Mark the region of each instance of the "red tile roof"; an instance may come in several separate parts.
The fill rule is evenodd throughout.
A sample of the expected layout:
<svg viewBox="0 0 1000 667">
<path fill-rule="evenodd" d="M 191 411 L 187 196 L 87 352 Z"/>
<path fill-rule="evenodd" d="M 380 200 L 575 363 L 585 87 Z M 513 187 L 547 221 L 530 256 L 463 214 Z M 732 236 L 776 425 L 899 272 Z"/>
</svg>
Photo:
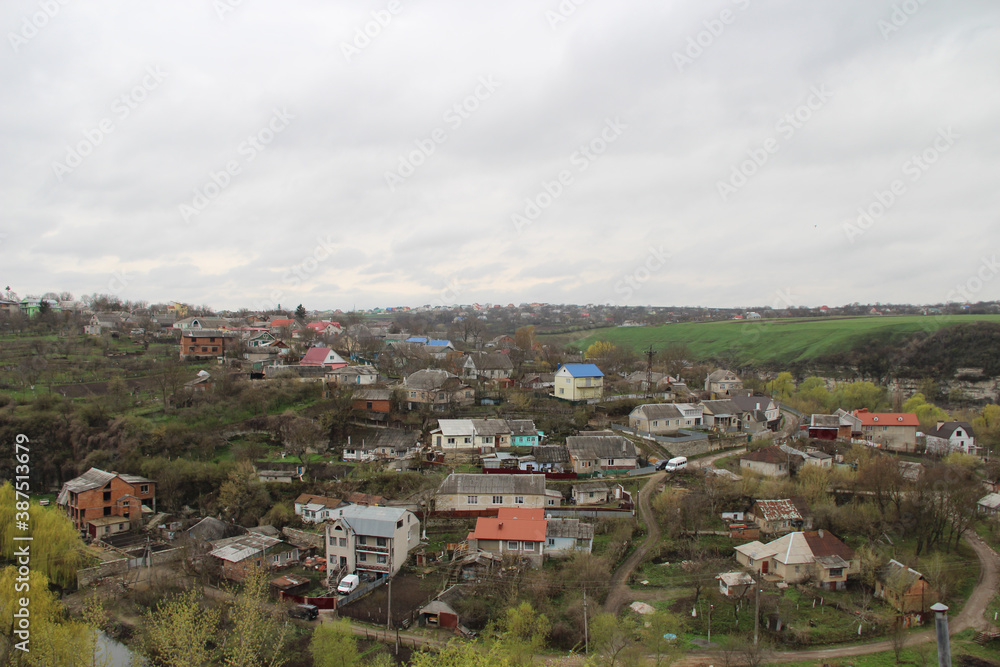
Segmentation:
<svg viewBox="0 0 1000 667">
<path fill-rule="evenodd" d="M 286 319 L 274 319 L 269 322 L 268 326 L 272 328 L 290 327 L 294 324 L 295 320 L 290 318 Z"/>
<path fill-rule="evenodd" d="M 839 556 L 848 561 L 852 560 L 855 556 L 855 552 L 838 538 L 828 531 L 822 530 L 815 531 L 804 531 L 803 536 L 811 550 L 814 557 L 819 558 L 829 556 Z"/>
</svg>

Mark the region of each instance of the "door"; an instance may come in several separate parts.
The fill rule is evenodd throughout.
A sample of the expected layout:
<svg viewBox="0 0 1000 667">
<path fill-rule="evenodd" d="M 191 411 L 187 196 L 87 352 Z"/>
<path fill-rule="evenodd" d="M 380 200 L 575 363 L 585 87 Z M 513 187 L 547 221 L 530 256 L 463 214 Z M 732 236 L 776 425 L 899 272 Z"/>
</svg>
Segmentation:
<svg viewBox="0 0 1000 667">
<path fill-rule="evenodd" d="M 769 567 L 769 561 L 764 560 L 761 564 L 761 574 L 767 574 L 769 570 L 768 565 Z"/>
</svg>

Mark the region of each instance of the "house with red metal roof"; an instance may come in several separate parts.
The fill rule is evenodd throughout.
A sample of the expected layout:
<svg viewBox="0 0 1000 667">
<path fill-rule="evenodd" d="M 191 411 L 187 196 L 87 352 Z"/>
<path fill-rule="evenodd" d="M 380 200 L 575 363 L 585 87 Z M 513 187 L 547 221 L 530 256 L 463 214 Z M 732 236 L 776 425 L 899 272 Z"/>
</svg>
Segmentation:
<svg viewBox="0 0 1000 667">
<path fill-rule="evenodd" d="M 547 521 L 544 516 L 544 508 L 522 508 L 500 507 L 496 518 L 488 517 L 477 518 L 476 529 L 468 534 L 469 552 L 485 551 L 498 556 L 512 556 L 527 559 L 533 567 L 540 567 L 544 558 L 544 551 L 547 538 Z"/>
<path fill-rule="evenodd" d="M 847 575 L 859 573 L 859 561 L 854 551 L 830 532 L 821 529 L 816 531 L 798 531 L 789 533 L 767 544 L 754 541 L 735 547 L 737 561 L 745 567 L 769 580 L 786 582 L 790 584 L 811 581 L 820 588 L 831 590 L 842 590 L 846 585 Z"/>
<path fill-rule="evenodd" d="M 299 366 L 321 366 L 330 370 L 346 367 L 348 363 L 334 351 L 330 348 L 320 347 L 314 347 L 309 349 L 299 362 Z"/>
<path fill-rule="evenodd" d="M 875 446 L 893 451 L 914 452 L 916 445 L 916 434 L 920 427 L 919 421 L 915 413 L 873 413 L 864 408 L 854 411 L 853 415 L 861 420 L 861 427 L 862 437 Z"/>
</svg>

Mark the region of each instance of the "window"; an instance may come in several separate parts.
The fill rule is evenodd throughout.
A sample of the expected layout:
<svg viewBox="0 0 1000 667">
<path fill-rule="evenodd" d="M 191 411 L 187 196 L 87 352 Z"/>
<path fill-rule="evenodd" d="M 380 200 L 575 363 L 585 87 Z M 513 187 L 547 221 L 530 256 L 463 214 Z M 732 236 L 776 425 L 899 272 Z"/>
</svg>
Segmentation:
<svg viewBox="0 0 1000 667">
<path fill-rule="evenodd" d="M 843 574 L 843 568 L 832 568 L 830 571 L 830 577 L 841 577 Z"/>
<path fill-rule="evenodd" d="M 386 564 L 387 562 L 387 556 L 385 555 L 377 555 L 377 560 L 375 561 L 379 564 Z"/>
<path fill-rule="evenodd" d="M 372 410 L 373 408 L 373 404 L 371 401 L 367 401 L 366 404 L 366 409 L 368 410 Z"/>
<path fill-rule="evenodd" d="M 468 436 L 464 438 L 464 443 L 467 444 L 471 444 L 472 442 L 472 438 Z"/>
<path fill-rule="evenodd" d="M 213 346 L 211 349 L 212 352 L 216 352 L 218 351 L 218 347 L 217 346 Z"/>
<path fill-rule="evenodd" d="M 517 541 L 508 541 L 507 544 L 507 549 L 511 551 L 517 551 L 518 549 L 519 542 Z"/>
<path fill-rule="evenodd" d="M 103 494 L 103 501 L 110 501 L 111 499 L 111 492 L 109 491 L 104 491 Z"/>
<path fill-rule="evenodd" d="M 502 504 L 503 502 L 503 496 L 493 496 L 492 499 L 492 503 L 498 505 Z"/>
<path fill-rule="evenodd" d="M 366 545 L 366 537 L 364 536 L 358 536 L 357 539 L 357 543 L 361 545 Z"/>
<path fill-rule="evenodd" d="M 377 537 L 376 540 L 376 545 L 380 547 L 386 547 L 387 545 L 387 539 L 383 537 Z"/>
<path fill-rule="evenodd" d="M 339 546 L 342 547 L 347 547 L 347 539 L 342 537 L 340 538 L 339 539 Z"/>
<path fill-rule="evenodd" d="M 535 552 L 535 543 L 533 542 L 524 541 L 522 544 L 522 550 L 526 552 Z"/>
<path fill-rule="evenodd" d="M 555 546 L 555 538 L 548 538 L 547 541 L 547 545 L 550 547 Z"/>
<path fill-rule="evenodd" d="M 517 504 L 524 504 L 524 497 L 522 496 L 515 496 L 514 503 Z"/>
<path fill-rule="evenodd" d="M 202 346 L 201 348 L 201 352 L 207 352 L 208 350 L 207 346 Z"/>
<path fill-rule="evenodd" d="M 144 485 L 140 485 L 140 494 L 148 494 L 149 492 L 149 488 L 148 484 L 142 484 Z"/>
<path fill-rule="evenodd" d="M 209 340 L 209 342 L 216 342 L 215 337 L 210 337 Z"/>
<path fill-rule="evenodd" d="M 467 504 L 478 504 L 478 496 L 468 496 L 467 499 Z"/>
<path fill-rule="evenodd" d="M 367 562 L 367 554 L 366 554 L 362 552 L 357 554 L 357 560 L 360 562 Z"/>
<path fill-rule="evenodd" d="M 415 391 L 411 391 L 410 394 L 410 398 L 414 398 L 416 397 L 416 393 Z"/>
<path fill-rule="evenodd" d="M 447 443 L 450 444 L 455 444 L 456 439 L 454 437 L 450 437 L 448 438 L 447 439 Z"/>
<path fill-rule="evenodd" d="M 103 516 L 111 516 L 111 507 L 104 507 L 103 510 Z"/>
<path fill-rule="evenodd" d="M 559 390 L 559 394 L 562 395 L 565 393 L 564 390 L 564 388 L 560 387 Z"/>
</svg>

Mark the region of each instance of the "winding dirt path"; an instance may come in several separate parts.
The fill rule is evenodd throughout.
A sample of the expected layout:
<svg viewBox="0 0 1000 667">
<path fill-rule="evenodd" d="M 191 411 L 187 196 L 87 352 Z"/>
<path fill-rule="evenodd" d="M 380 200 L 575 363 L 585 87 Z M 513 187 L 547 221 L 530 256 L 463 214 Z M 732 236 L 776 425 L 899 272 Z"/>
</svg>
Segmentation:
<svg viewBox="0 0 1000 667">
<path fill-rule="evenodd" d="M 640 546 L 629 556 L 625 560 L 614 573 L 611 578 L 609 594 L 604 605 L 604 611 L 610 613 L 617 613 L 629 596 L 630 592 L 627 583 L 628 579 L 637 566 L 643 562 L 650 549 L 659 542 L 661 531 L 653 515 L 650 501 L 650 497 L 661 481 L 666 477 L 667 473 L 661 471 L 650 476 L 639 492 L 638 503 L 638 510 L 646 526 L 647 534 L 646 538 Z"/>
</svg>

